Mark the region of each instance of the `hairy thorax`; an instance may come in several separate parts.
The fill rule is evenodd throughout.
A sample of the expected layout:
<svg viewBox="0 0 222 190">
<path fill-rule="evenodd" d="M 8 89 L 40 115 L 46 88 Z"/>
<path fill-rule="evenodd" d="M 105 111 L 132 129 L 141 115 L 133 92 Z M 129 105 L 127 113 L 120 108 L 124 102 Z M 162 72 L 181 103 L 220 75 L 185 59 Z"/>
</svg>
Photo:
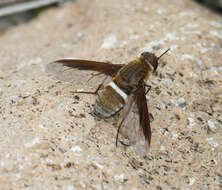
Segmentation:
<svg viewBox="0 0 222 190">
<path fill-rule="evenodd" d="M 113 79 L 113 80 L 125 93 L 129 95 L 130 94 L 136 90 L 138 86 L 140 81 L 144 79 L 147 79 L 150 72 L 148 68 L 140 59 L 136 59 L 121 69 Z"/>
</svg>

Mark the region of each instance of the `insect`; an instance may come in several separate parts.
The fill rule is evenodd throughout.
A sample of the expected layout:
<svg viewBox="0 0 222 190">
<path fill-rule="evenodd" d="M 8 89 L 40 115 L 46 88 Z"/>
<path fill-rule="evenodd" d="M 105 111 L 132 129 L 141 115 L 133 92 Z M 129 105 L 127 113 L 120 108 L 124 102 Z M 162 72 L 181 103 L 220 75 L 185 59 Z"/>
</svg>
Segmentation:
<svg viewBox="0 0 222 190">
<path fill-rule="evenodd" d="M 134 146 L 135 150 L 141 155 L 145 155 L 149 149 L 151 141 L 151 131 L 149 115 L 147 104 L 146 95 L 149 91 L 151 87 L 145 84 L 145 82 L 149 77 L 151 73 L 155 72 L 158 66 L 158 62 L 161 57 L 169 51 L 168 49 L 158 57 L 154 54 L 149 52 L 143 52 L 140 57 L 126 64 L 115 64 L 88 60 L 76 59 L 59 59 L 49 64 L 49 67 L 53 68 L 57 65 L 61 66 L 61 70 L 65 71 L 63 67 L 70 69 L 80 70 L 97 71 L 97 75 L 103 74 L 112 78 L 105 86 L 104 84 L 107 78 L 107 76 L 94 92 L 77 92 L 79 93 L 96 94 L 97 96 L 94 108 L 94 113 L 98 116 L 104 118 L 108 118 L 118 113 L 120 114 L 116 139 L 116 147 L 117 145 L 119 132 L 130 140 L 128 145 Z M 60 75 L 60 69 L 57 74 Z"/>
</svg>

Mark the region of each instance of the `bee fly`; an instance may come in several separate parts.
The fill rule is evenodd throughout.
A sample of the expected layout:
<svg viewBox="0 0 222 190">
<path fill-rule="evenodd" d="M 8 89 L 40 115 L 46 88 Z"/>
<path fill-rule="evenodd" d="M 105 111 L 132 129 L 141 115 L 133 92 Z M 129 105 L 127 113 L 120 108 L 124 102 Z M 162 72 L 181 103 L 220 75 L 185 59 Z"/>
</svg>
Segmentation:
<svg viewBox="0 0 222 190">
<path fill-rule="evenodd" d="M 144 155 L 148 152 L 151 140 L 151 132 L 148 108 L 147 106 L 146 95 L 150 89 L 150 86 L 146 85 L 145 82 L 149 77 L 151 73 L 155 72 L 158 66 L 158 60 L 170 50 L 168 48 L 163 54 L 158 57 L 154 54 L 149 52 L 143 52 L 140 57 L 126 64 L 115 64 L 88 60 L 76 59 L 60 59 L 50 63 L 50 67 L 54 67 L 54 64 L 59 64 L 64 67 L 68 67 L 69 69 L 88 70 L 100 72 L 97 75 L 103 74 L 112 77 L 111 81 L 103 87 L 103 83 L 105 82 L 106 78 L 103 81 L 98 87 L 95 92 L 77 92 L 79 93 L 98 94 L 94 108 L 94 113 L 98 116 L 104 118 L 108 118 L 120 112 L 120 118 L 118 123 L 118 127 L 116 139 L 116 147 L 118 142 L 118 136 L 119 132 L 129 139 L 129 144 L 135 147 L 136 150 L 139 154 Z"/>
</svg>

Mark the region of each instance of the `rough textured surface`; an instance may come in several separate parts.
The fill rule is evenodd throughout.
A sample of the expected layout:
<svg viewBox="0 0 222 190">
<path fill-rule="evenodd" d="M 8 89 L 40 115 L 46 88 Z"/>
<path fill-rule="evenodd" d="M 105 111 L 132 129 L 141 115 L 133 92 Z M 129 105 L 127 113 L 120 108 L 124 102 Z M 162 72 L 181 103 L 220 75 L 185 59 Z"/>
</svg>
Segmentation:
<svg viewBox="0 0 222 190">
<path fill-rule="evenodd" d="M 93 189 L 158 189 L 198 189 L 205 190 L 222 188 L 222 113 L 221 106 L 222 88 L 222 27 L 221 16 L 215 14 L 191 1 L 177 0 L 148 1 L 144 0 L 136 1 L 131 0 L 89 1 L 84 0 L 68 4 L 63 7 L 51 9 L 45 12 L 38 18 L 9 30 L 0 37 L 0 138 L 0 183 L 1 189 Z M 84 86 L 75 80 L 72 84 L 56 81 L 44 71 L 47 63 L 58 58 L 67 57 L 77 57 L 102 61 L 107 60 L 117 63 L 126 63 L 137 56 L 145 49 L 154 52 L 158 55 L 170 46 L 171 50 L 163 59 L 156 75 L 151 77 L 148 83 L 153 87 L 148 96 L 149 110 L 154 118 L 152 124 L 152 143 L 150 153 L 144 158 L 137 156 L 133 150 L 121 146 L 116 149 L 114 145 L 116 130 L 111 123 L 103 121 L 96 121 L 90 114 L 95 97 L 88 95 L 74 95 L 70 92 L 81 88 L 92 90 L 91 86 Z"/>
</svg>

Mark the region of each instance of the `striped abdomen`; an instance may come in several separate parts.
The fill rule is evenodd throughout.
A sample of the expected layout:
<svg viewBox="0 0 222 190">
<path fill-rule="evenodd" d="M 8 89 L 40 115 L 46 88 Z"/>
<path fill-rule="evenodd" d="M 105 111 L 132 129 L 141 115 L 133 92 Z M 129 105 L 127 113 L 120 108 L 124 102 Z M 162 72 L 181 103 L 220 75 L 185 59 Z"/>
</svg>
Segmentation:
<svg viewBox="0 0 222 190">
<path fill-rule="evenodd" d="M 98 93 L 98 97 L 97 97 L 94 109 L 95 113 L 100 116 L 106 118 L 111 116 L 118 112 L 125 104 L 125 100 L 127 99 L 127 94 L 120 89 L 112 80 L 103 90 Z"/>
<path fill-rule="evenodd" d="M 146 78 L 149 74 L 150 73 L 146 65 L 141 62 L 137 59 L 128 64 L 120 69 L 120 70 L 115 77 L 113 77 L 111 82 L 100 92 L 99 91 L 98 97 L 95 104 L 94 110 L 96 114 L 102 117 L 106 118 L 111 116 L 118 112 L 125 105 L 127 97 L 133 92 L 137 89 L 138 86 L 140 81 Z"/>
</svg>

